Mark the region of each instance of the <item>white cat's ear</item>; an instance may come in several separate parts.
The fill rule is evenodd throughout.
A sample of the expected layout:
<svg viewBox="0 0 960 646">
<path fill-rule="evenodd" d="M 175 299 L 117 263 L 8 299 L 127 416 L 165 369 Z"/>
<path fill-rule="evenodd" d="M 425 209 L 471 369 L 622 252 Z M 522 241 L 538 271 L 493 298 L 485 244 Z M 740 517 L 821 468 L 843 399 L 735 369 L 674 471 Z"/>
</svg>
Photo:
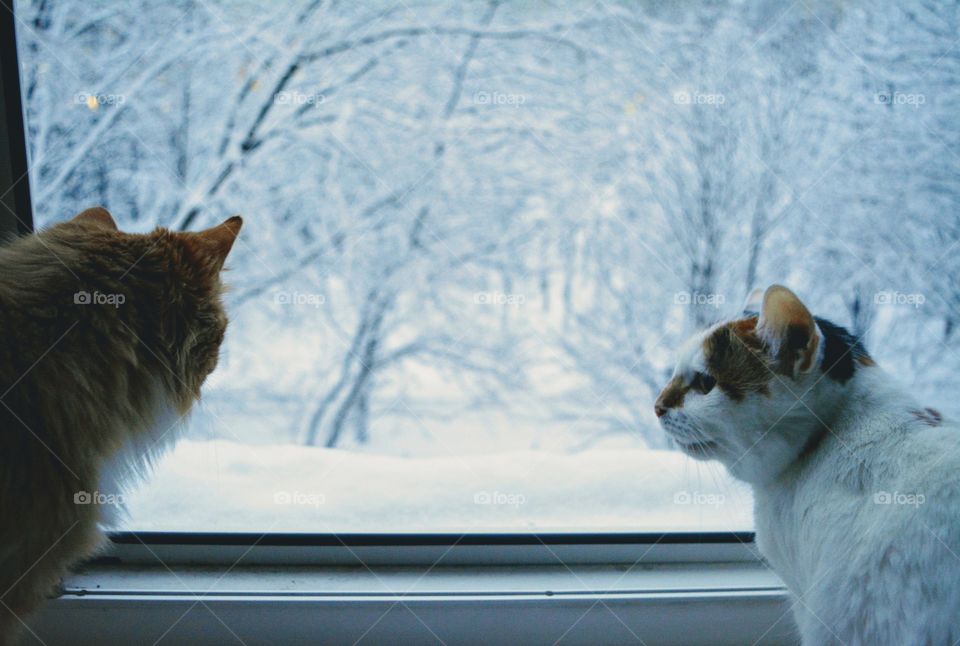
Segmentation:
<svg viewBox="0 0 960 646">
<path fill-rule="evenodd" d="M 764 292 L 757 329 L 761 339 L 768 345 L 770 353 L 777 371 L 792 378 L 800 374 L 808 372 L 814 367 L 820 342 L 820 337 L 815 320 L 807 308 L 791 290 L 780 285 L 772 285 Z"/>
<path fill-rule="evenodd" d="M 93 207 L 85 210 L 74 217 L 71 221 L 82 223 L 91 223 L 114 230 L 119 230 L 111 214 L 104 207 Z"/>
<path fill-rule="evenodd" d="M 763 300 L 764 290 L 760 288 L 754 288 L 747 297 L 743 305 L 742 310 L 743 313 L 753 313 L 755 314 L 760 312 Z"/>
</svg>

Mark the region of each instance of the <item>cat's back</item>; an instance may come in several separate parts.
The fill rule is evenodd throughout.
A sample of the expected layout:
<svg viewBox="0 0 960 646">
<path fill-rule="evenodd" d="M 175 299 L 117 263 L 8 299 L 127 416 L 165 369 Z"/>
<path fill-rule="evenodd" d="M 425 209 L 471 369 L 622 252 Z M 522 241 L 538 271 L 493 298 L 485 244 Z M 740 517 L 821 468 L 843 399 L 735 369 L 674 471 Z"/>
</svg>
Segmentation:
<svg viewBox="0 0 960 646">
<path fill-rule="evenodd" d="M 76 279 L 72 281 L 68 262 L 76 262 L 76 251 L 55 239 L 45 240 L 38 235 L 31 235 L 0 245 L 0 393 L 4 405 L 0 407 L 0 433 L 10 434 L 12 430 L 25 425 L 38 432 L 26 418 L 38 404 L 37 391 L 43 388 L 40 378 L 50 374 L 50 368 L 40 361 L 56 351 L 65 334 L 76 322 L 76 306 L 70 294 L 77 292 Z"/>
<path fill-rule="evenodd" d="M 832 433 L 824 442 L 820 455 L 796 476 L 789 512 L 796 514 L 809 531 L 832 535 L 836 541 L 871 540 L 898 540 L 899 533 L 944 525 L 950 536 L 960 535 L 960 459 L 960 422 L 943 416 L 929 417 L 914 410 L 906 414 L 891 414 L 864 423 L 868 428 L 857 434 Z M 931 538 L 947 539 L 947 532 Z"/>
<path fill-rule="evenodd" d="M 72 495 L 88 472 L 83 454 L 65 441 L 82 418 L 71 403 L 86 394 L 73 389 L 81 360 L 92 355 L 77 331 L 80 316 L 72 294 L 77 293 L 77 283 L 68 264 L 77 260 L 77 249 L 59 238 L 33 234 L 0 246 L 0 514 L 6 521 L 0 528 L 14 532 L 19 531 L 21 521 L 34 515 L 38 499 L 45 496 L 56 503 L 45 503 L 45 507 L 72 508 Z"/>
<path fill-rule="evenodd" d="M 836 635 L 851 643 L 883 643 L 895 634 L 899 643 L 953 643 L 960 638 L 960 539 L 960 428 L 954 420 L 893 415 L 876 417 L 860 436 L 832 436 L 824 442 L 823 453 L 798 477 L 795 486 L 774 501 L 782 507 L 765 515 L 764 544 L 772 550 L 791 588 L 807 606 L 807 629 L 819 637 L 811 643 L 834 643 Z"/>
</svg>

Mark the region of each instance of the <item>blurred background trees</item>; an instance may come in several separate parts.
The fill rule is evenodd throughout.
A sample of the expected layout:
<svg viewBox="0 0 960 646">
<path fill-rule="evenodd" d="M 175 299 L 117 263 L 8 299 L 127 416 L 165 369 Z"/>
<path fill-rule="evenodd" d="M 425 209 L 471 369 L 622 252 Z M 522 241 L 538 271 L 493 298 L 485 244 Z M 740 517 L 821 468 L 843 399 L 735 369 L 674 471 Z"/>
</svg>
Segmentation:
<svg viewBox="0 0 960 646">
<path fill-rule="evenodd" d="M 960 291 L 958 196 L 960 58 L 958 5 L 951 3 L 547 3 L 254 3 L 237 0 L 108 3 L 38 0 L 16 4 L 36 220 L 41 227 L 95 203 L 106 204 L 126 229 L 200 228 L 237 212 L 247 217 L 243 237 L 232 258 L 228 304 L 233 320 L 223 362 L 193 423 L 197 434 L 234 437 L 250 442 L 293 442 L 403 454 L 492 451 L 508 448 L 579 448 L 603 443 L 663 446 L 650 404 L 669 373 L 671 352 L 692 330 L 734 313 L 750 288 L 778 280 L 792 285 L 820 313 L 862 334 L 874 354 L 930 403 L 954 412 Z"/>
</svg>

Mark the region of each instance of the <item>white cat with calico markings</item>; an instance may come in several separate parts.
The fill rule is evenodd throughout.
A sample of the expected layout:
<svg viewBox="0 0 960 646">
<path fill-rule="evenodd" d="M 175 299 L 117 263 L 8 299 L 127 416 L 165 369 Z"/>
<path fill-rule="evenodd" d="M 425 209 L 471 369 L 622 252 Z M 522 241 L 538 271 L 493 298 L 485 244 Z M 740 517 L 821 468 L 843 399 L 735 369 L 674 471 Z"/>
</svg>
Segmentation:
<svg viewBox="0 0 960 646">
<path fill-rule="evenodd" d="M 752 485 L 755 501 L 756 542 L 762 554 L 791 590 L 795 617 L 805 645 L 952 645 L 960 641 L 960 426 L 919 404 L 871 359 L 857 339 L 829 321 L 813 317 L 796 295 L 785 287 L 774 285 L 739 319 L 713 326 L 686 344 L 671 379 L 654 406 L 664 431 L 692 458 L 721 461 L 734 476 Z"/>
</svg>

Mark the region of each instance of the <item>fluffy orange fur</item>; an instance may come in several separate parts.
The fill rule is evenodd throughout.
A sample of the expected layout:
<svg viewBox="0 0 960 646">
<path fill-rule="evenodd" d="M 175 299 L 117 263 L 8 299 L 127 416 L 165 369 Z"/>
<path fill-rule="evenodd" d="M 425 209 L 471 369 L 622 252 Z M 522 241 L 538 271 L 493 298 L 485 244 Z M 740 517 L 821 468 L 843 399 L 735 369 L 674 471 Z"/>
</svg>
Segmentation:
<svg viewBox="0 0 960 646">
<path fill-rule="evenodd" d="M 204 232 L 184 233 L 160 229 L 147 234 L 120 233 L 108 211 L 97 207 L 36 234 L 20 238 L 0 249 L 0 427 L 0 644 L 11 644 L 25 616 L 39 606 L 71 564 L 96 552 L 102 538 L 97 526 L 102 514 L 98 504 L 78 504 L 79 493 L 96 491 L 105 465 L 130 441 L 145 440 L 161 414 L 184 415 L 199 396 L 202 383 L 216 365 L 228 320 L 221 302 L 221 269 L 243 222 L 238 216 Z M 146 463 L 127 465 L 133 473 Z"/>
</svg>

